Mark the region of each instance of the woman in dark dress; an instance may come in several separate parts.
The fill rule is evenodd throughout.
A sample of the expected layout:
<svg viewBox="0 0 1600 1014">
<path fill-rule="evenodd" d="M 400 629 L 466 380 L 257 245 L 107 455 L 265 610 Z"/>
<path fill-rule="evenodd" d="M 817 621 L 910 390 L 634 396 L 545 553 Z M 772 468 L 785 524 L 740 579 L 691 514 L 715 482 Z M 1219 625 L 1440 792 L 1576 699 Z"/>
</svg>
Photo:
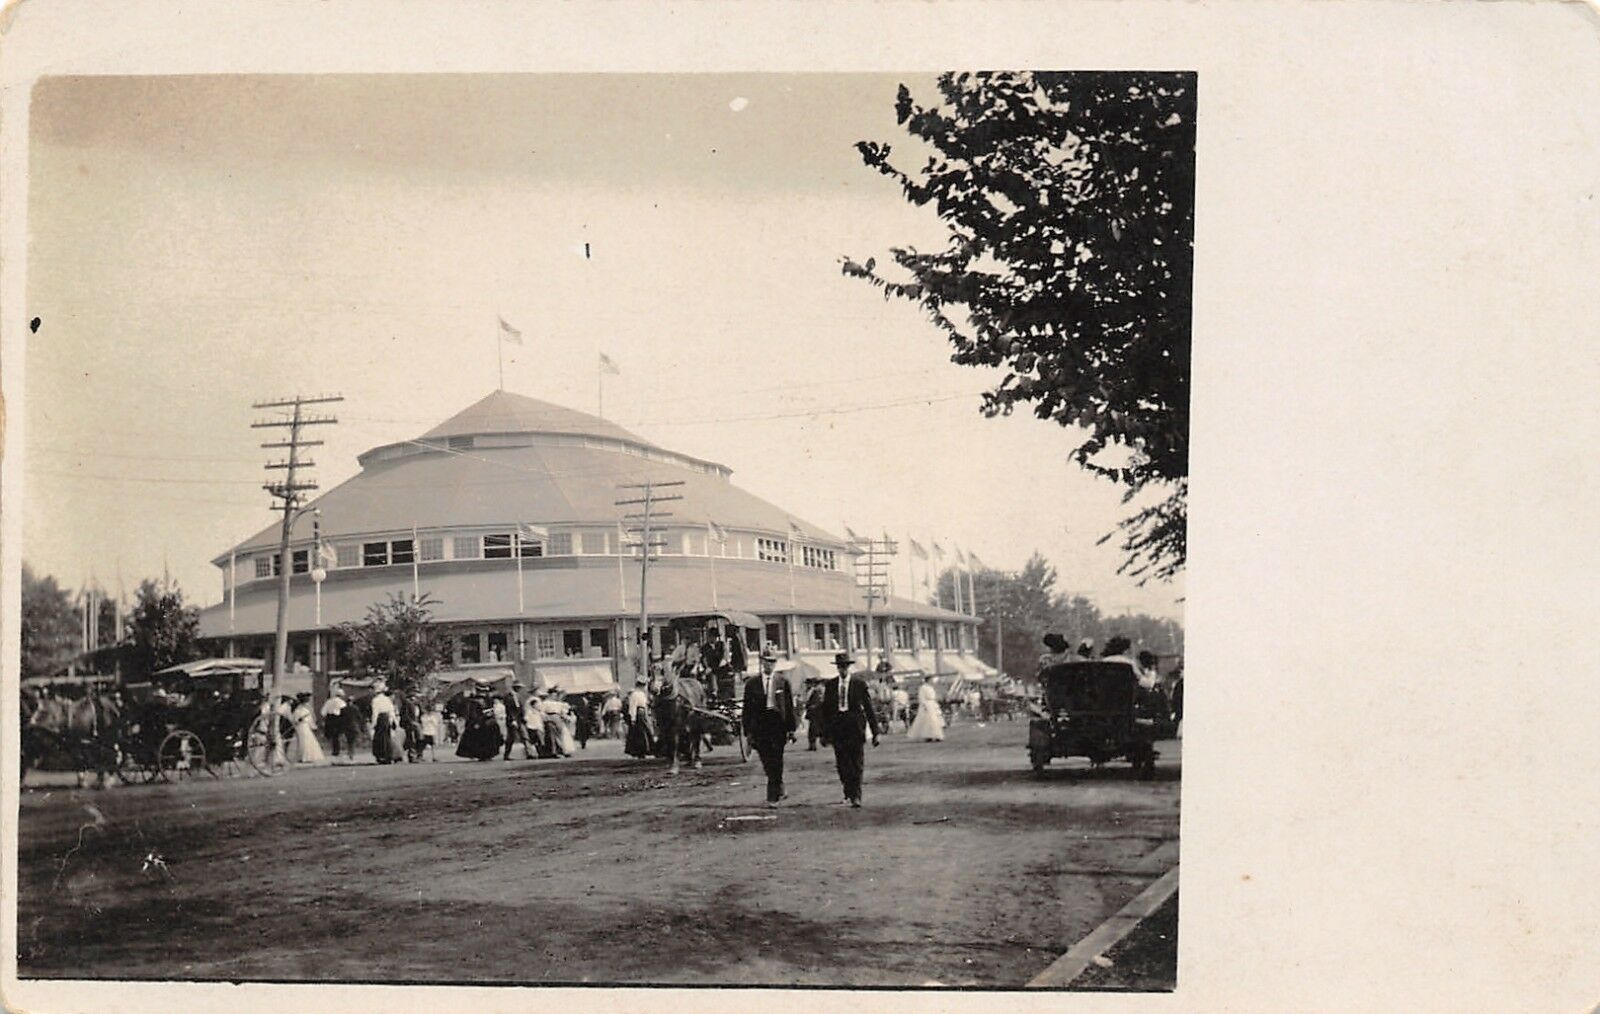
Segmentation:
<svg viewBox="0 0 1600 1014">
<path fill-rule="evenodd" d="M 492 712 L 492 704 L 486 686 L 478 686 L 472 695 L 465 700 L 462 708 L 465 719 L 465 727 L 460 737 L 456 752 L 457 756 L 482 761 L 490 759 L 500 753 L 503 742 Z"/>
</svg>

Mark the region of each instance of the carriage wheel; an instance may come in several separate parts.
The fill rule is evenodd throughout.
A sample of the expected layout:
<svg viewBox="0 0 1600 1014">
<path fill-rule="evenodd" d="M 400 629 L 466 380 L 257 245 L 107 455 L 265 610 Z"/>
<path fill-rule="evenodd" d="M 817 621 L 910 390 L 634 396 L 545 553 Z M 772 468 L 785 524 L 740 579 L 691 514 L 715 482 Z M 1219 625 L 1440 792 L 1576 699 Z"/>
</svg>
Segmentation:
<svg viewBox="0 0 1600 1014">
<path fill-rule="evenodd" d="M 178 730 L 168 734 L 161 742 L 157 752 L 157 774 L 164 780 L 176 781 L 192 777 L 206 769 L 206 752 L 203 744 L 197 735 L 186 730 Z"/>
<path fill-rule="evenodd" d="M 742 723 L 734 722 L 734 737 L 739 753 L 742 762 L 748 760 L 750 751 L 749 744 L 744 735 L 742 727 Z"/>
<path fill-rule="evenodd" d="M 246 757 L 252 768 L 262 775 L 270 777 L 286 769 L 288 765 L 286 754 L 286 740 L 280 735 L 276 757 L 274 753 L 271 738 L 270 715 L 258 715 L 250 724 L 246 741 Z"/>
</svg>

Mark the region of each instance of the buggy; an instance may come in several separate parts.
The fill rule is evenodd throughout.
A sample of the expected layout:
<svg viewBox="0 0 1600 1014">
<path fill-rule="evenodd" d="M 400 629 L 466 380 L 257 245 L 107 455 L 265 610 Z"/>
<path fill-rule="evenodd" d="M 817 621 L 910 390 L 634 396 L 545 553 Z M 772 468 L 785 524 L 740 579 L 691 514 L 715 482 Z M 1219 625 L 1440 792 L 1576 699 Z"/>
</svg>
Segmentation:
<svg viewBox="0 0 1600 1014">
<path fill-rule="evenodd" d="M 243 762 L 262 775 L 273 775 L 282 769 L 281 759 L 272 754 L 270 716 L 263 710 L 262 667 L 258 659 L 208 659 L 155 673 L 151 683 L 128 685 L 129 700 L 118 729 L 119 777 L 126 782 L 176 781 L 206 773 L 214 776 Z M 280 744 L 293 740 L 293 725 L 288 719 L 278 716 Z"/>
<path fill-rule="evenodd" d="M 1034 774 L 1042 776 L 1046 765 L 1054 758 L 1084 757 L 1097 767 L 1115 758 L 1126 758 L 1142 778 L 1152 775 L 1158 754 L 1153 743 L 1175 735 L 1175 727 L 1159 693 L 1142 689 L 1132 664 L 1126 661 L 1107 659 L 1061 663 L 1041 669 L 1039 680 L 1044 695 L 1030 723 L 1027 751 Z"/>
</svg>

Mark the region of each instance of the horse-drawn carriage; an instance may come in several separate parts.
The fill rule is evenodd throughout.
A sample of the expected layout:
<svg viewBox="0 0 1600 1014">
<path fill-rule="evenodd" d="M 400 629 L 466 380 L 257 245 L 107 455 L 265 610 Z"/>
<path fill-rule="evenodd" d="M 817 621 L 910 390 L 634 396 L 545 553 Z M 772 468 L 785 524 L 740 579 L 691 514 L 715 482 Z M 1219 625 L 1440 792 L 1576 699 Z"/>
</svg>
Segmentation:
<svg viewBox="0 0 1600 1014">
<path fill-rule="evenodd" d="M 131 684 L 117 728 L 118 773 L 124 782 L 179 780 L 207 772 L 215 777 L 231 766 L 246 764 L 260 774 L 272 776 L 287 766 L 282 748 L 294 738 L 293 724 L 288 717 L 278 714 L 278 749 L 273 750 L 271 716 L 265 708 L 263 663 L 253 659 L 205 659 L 156 672 L 149 684 Z"/>
<path fill-rule="evenodd" d="M 745 629 L 760 629 L 760 621 L 751 614 L 728 610 L 706 615 L 674 618 L 667 627 L 672 643 L 669 655 L 661 661 L 658 688 L 653 704 L 659 733 L 656 752 L 672 759 L 674 771 L 682 759 L 698 766 L 702 741 L 711 747 L 730 746 L 737 749 L 741 761 L 748 759 L 750 748 L 744 736 L 742 690 L 749 657 Z"/>
<path fill-rule="evenodd" d="M 1175 725 L 1158 695 L 1143 690 L 1131 662 L 1109 659 L 1060 663 L 1043 668 L 1039 675 L 1044 697 L 1029 729 L 1028 752 L 1033 771 L 1041 776 L 1050 759 L 1083 756 L 1097 767 L 1114 758 L 1126 758 L 1142 778 L 1152 775 L 1158 755 L 1153 743 L 1175 735 Z"/>
</svg>

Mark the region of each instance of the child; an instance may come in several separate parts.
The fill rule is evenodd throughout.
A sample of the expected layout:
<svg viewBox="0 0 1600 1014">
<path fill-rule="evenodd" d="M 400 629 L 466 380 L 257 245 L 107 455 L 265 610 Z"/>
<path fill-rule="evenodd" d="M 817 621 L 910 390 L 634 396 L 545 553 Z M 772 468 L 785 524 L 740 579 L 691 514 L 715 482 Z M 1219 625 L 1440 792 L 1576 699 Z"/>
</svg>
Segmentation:
<svg viewBox="0 0 1600 1014">
<path fill-rule="evenodd" d="M 442 707 L 436 702 L 424 712 L 421 719 L 422 746 L 427 751 L 430 761 L 437 762 L 435 747 L 441 738 L 442 722 Z"/>
</svg>

